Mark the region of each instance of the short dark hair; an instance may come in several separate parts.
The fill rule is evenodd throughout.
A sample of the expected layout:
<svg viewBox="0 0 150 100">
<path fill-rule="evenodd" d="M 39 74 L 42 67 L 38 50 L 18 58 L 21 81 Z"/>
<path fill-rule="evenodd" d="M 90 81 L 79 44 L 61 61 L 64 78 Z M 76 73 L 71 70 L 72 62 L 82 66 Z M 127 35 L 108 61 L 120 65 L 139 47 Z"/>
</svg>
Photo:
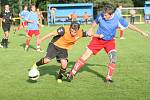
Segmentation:
<svg viewBox="0 0 150 100">
<path fill-rule="evenodd" d="M 34 6 L 36 7 L 36 4 L 31 4 L 31 7 Z"/>
<path fill-rule="evenodd" d="M 115 9 L 113 5 L 111 4 L 106 4 L 103 8 L 103 13 L 107 13 L 111 15 L 115 12 Z"/>
<path fill-rule="evenodd" d="M 80 24 L 76 22 L 72 22 L 70 26 L 70 28 L 71 28 L 76 31 L 80 29 Z"/>
<path fill-rule="evenodd" d="M 117 3 L 116 6 L 117 8 L 121 6 L 123 6 L 123 4 L 121 3 Z"/>
<path fill-rule="evenodd" d="M 24 4 L 24 7 L 28 7 L 28 4 Z"/>
</svg>

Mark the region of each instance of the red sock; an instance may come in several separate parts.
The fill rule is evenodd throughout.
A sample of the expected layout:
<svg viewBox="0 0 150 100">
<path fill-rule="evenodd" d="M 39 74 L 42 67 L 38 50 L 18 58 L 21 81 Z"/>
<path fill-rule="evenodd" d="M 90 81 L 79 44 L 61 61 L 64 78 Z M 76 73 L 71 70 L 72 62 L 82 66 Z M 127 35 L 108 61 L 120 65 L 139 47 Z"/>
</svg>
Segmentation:
<svg viewBox="0 0 150 100">
<path fill-rule="evenodd" d="M 17 30 L 21 30 L 23 27 L 21 24 L 17 29 Z"/>
<path fill-rule="evenodd" d="M 29 45 L 30 41 L 28 38 L 26 41 L 26 45 Z"/>
<path fill-rule="evenodd" d="M 123 37 L 123 30 L 120 30 L 120 38 Z"/>
<path fill-rule="evenodd" d="M 85 62 L 84 60 L 80 58 L 78 61 L 77 59 L 77 61 L 73 67 L 72 71 L 70 73 L 73 77 L 79 70 L 80 69 L 84 66 Z"/>
<path fill-rule="evenodd" d="M 109 63 L 108 66 L 108 73 L 107 77 L 110 77 L 111 78 L 114 70 L 116 66 L 117 65 L 113 63 Z"/>
</svg>

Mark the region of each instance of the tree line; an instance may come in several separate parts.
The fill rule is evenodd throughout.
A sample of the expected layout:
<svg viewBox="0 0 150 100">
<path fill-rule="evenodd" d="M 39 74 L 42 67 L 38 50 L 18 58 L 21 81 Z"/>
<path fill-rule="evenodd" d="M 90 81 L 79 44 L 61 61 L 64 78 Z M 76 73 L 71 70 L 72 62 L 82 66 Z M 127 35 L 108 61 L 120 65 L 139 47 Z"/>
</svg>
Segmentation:
<svg viewBox="0 0 150 100">
<path fill-rule="evenodd" d="M 1 0 L 0 3 L 0 13 L 3 10 L 4 6 L 4 5 L 9 4 L 14 15 L 17 16 L 18 16 L 18 13 L 23 9 L 23 5 L 26 4 L 31 5 L 29 4 L 35 3 L 38 8 L 43 11 L 46 11 L 47 9 L 47 4 L 58 4 L 62 3 L 60 4 L 73 3 L 92 3 L 94 4 L 94 8 L 98 9 L 102 8 L 103 5 L 107 3 L 110 3 L 111 2 L 115 7 L 116 3 L 120 2 L 118 3 L 123 3 L 123 6 L 126 7 L 143 7 L 144 5 L 145 0 Z"/>
</svg>

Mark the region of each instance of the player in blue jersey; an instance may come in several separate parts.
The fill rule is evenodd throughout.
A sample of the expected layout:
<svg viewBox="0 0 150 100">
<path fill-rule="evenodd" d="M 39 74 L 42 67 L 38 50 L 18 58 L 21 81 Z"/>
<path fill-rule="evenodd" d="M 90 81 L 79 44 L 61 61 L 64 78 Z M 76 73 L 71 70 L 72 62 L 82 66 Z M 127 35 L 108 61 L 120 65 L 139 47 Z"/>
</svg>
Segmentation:
<svg viewBox="0 0 150 100">
<path fill-rule="evenodd" d="M 21 25 L 14 29 L 14 35 L 16 31 L 20 30 L 25 27 L 27 27 L 27 21 L 26 20 L 29 14 L 28 7 L 28 5 L 24 5 L 24 10 L 20 12 L 19 16 L 20 18 Z"/>
<path fill-rule="evenodd" d="M 124 28 L 128 28 L 135 31 L 140 32 L 142 35 L 147 37 L 149 35 L 136 27 L 128 23 L 124 18 L 120 17 L 114 13 L 115 11 L 114 7 L 112 5 L 108 4 L 109 5 L 105 5 L 103 9 L 103 12 L 100 13 L 92 24 L 91 29 L 90 28 L 89 32 L 94 30 L 92 29 L 95 28 L 98 24 L 98 28 L 96 34 L 94 34 L 94 35 L 86 50 L 83 54 L 76 62 L 71 71 L 67 74 L 66 75 L 68 80 L 71 81 L 75 75 L 79 70 L 81 68 L 85 65 L 86 61 L 91 55 L 95 55 L 102 49 L 104 49 L 108 55 L 110 60 L 109 64 L 108 65 L 108 73 L 105 79 L 106 82 L 112 82 L 112 76 L 114 69 L 115 71 L 116 63 L 116 49 L 115 42 L 114 38 L 116 33 L 116 29 L 119 27 L 123 29 Z"/>
<path fill-rule="evenodd" d="M 122 7 L 123 7 L 122 3 L 118 3 L 117 6 L 116 11 L 115 9 L 115 13 L 119 16 L 117 17 L 122 17 Z M 120 37 L 120 39 L 125 39 L 124 36 L 124 32 L 121 28 L 117 28 L 119 29 Z"/>
<path fill-rule="evenodd" d="M 33 3 L 31 6 L 31 11 L 28 15 L 27 19 L 26 20 L 28 23 L 27 31 L 28 35 L 28 37 L 26 41 L 25 51 L 27 51 L 29 46 L 30 41 L 32 37 L 32 35 L 35 35 L 38 42 L 40 38 L 40 35 L 39 26 L 43 27 L 44 26 L 40 24 L 39 21 L 38 15 L 36 11 L 36 7 Z M 41 44 L 36 43 L 37 47 L 37 51 L 41 52 L 40 45 Z"/>
</svg>

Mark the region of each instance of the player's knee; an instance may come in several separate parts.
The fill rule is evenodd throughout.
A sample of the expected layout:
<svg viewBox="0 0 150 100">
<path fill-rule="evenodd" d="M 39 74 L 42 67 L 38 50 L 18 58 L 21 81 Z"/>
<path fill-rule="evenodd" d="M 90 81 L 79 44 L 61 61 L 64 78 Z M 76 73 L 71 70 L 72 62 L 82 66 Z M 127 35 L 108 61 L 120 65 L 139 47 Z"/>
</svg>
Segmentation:
<svg viewBox="0 0 150 100">
<path fill-rule="evenodd" d="M 109 53 L 109 56 L 110 62 L 115 64 L 117 60 L 116 51 L 113 51 Z"/>
</svg>

